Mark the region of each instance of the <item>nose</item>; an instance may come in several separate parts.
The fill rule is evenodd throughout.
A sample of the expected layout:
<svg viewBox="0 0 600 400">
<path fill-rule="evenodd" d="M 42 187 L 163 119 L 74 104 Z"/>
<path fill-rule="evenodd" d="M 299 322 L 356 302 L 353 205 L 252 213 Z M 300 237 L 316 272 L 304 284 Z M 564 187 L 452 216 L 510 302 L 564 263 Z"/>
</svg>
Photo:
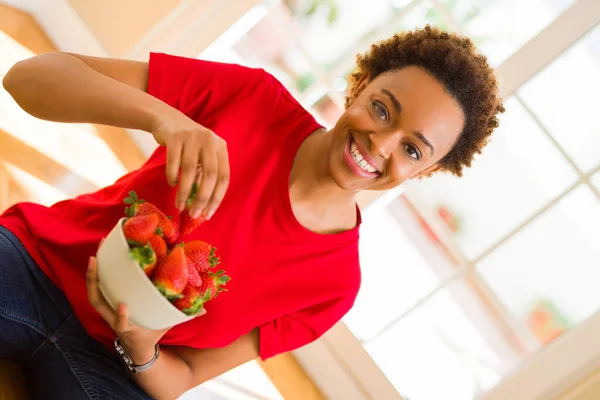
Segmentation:
<svg viewBox="0 0 600 400">
<path fill-rule="evenodd" d="M 379 156 L 386 160 L 390 158 L 392 154 L 400 145 L 401 138 L 402 134 L 398 130 L 393 132 L 374 132 L 369 135 L 371 146 L 371 152 L 375 155 Z"/>
</svg>

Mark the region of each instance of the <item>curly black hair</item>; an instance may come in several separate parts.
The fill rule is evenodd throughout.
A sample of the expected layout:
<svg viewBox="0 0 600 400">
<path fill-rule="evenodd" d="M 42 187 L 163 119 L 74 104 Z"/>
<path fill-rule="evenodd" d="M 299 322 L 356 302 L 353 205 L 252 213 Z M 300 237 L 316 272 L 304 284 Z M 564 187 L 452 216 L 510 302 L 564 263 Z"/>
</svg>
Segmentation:
<svg viewBox="0 0 600 400">
<path fill-rule="evenodd" d="M 350 78 L 352 88 L 365 73 L 370 80 L 383 73 L 409 66 L 419 66 L 438 79 L 461 106 L 465 115 L 465 124 L 462 132 L 451 150 L 439 163 L 441 169 L 460 177 L 465 166 L 470 167 L 475 155 L 481 153 L 494 129 L 499 125 L 497 114 L 504 112 L 502 101 L 498 94 L 498 83 L 492 69 L 488 64 L 486 57 L 480 54 L 470 39 L 454 33 L 448 33 L 428 25 L 423 28 L 408 32 L 397 34 L 388 39 L 373 45 L 368 52 L 357 56 L 357 68 Z M 351 98 L 346 97 L 346 108 L 351 104 Z"/>
</svg>

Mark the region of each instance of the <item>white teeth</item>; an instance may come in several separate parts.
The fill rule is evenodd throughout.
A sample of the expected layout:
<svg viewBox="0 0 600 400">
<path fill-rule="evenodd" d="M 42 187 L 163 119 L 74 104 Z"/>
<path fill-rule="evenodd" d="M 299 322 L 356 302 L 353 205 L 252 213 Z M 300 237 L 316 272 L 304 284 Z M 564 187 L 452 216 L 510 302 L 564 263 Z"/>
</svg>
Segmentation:
<svg viewBox="0 0 600 400">
<path fill-rule="evenodd" d="M 351 153 L 352 157 L 355 162 L 359 167 L 367 172 L 373 173 L 377 172 L 377 170 L 365 160 L 359 151 L 354 141 L 352 141 L 351 146 Z"/>
</svg>

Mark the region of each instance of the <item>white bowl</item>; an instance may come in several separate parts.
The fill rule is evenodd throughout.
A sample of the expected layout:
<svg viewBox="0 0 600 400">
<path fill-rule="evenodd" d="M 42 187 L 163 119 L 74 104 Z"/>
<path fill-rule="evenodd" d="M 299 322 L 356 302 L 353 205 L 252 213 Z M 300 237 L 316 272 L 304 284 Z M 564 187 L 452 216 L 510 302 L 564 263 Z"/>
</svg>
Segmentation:
<svg viewBox="0 0 600 400">
<path fill-rule="evenodd" d="M 139 263 L 132 259 L 129 253 L 129 248 L 122 229 L 123 224 L 126 218 L 121 218 L 103 242 L 97 252 L 97 264 L 100 290 L 111 307 L 116 310 L 116 306 L 121 302 L 127 304 L 130 320 L 140 326 L 152 330 L 164 329 L 193 319 L 196 316 L 189 316 L 179 310 L 161 294 L 146 275 Z"/>
</svg>

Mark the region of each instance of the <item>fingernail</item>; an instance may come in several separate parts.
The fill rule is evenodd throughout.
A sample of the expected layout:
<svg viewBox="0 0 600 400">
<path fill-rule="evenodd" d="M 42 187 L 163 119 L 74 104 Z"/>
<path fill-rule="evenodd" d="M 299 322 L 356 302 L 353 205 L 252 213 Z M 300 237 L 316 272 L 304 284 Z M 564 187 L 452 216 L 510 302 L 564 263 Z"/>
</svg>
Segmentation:
<svg viewBox="0 0 600 400">
<path fill-rule="evenodd" d="M 213 209 L 209 210 L 208 211 L 206 214 L 205 218 L 206 220 L 210 220 L 214 214 L 215 212 L 215 210 Z"/>
<path fill-rule="evenodd" d="M 183 212 L 185 209 L 185 202 L 180 202 L 178 208 L 179 212 Z"/>
<path fill-rule="evenodd" d="M 195 209 L 191 211 L 190 215 L 193 219 L 197 219 L 200 215 L 201 214 L 201 210 Z"/>
</svg>

